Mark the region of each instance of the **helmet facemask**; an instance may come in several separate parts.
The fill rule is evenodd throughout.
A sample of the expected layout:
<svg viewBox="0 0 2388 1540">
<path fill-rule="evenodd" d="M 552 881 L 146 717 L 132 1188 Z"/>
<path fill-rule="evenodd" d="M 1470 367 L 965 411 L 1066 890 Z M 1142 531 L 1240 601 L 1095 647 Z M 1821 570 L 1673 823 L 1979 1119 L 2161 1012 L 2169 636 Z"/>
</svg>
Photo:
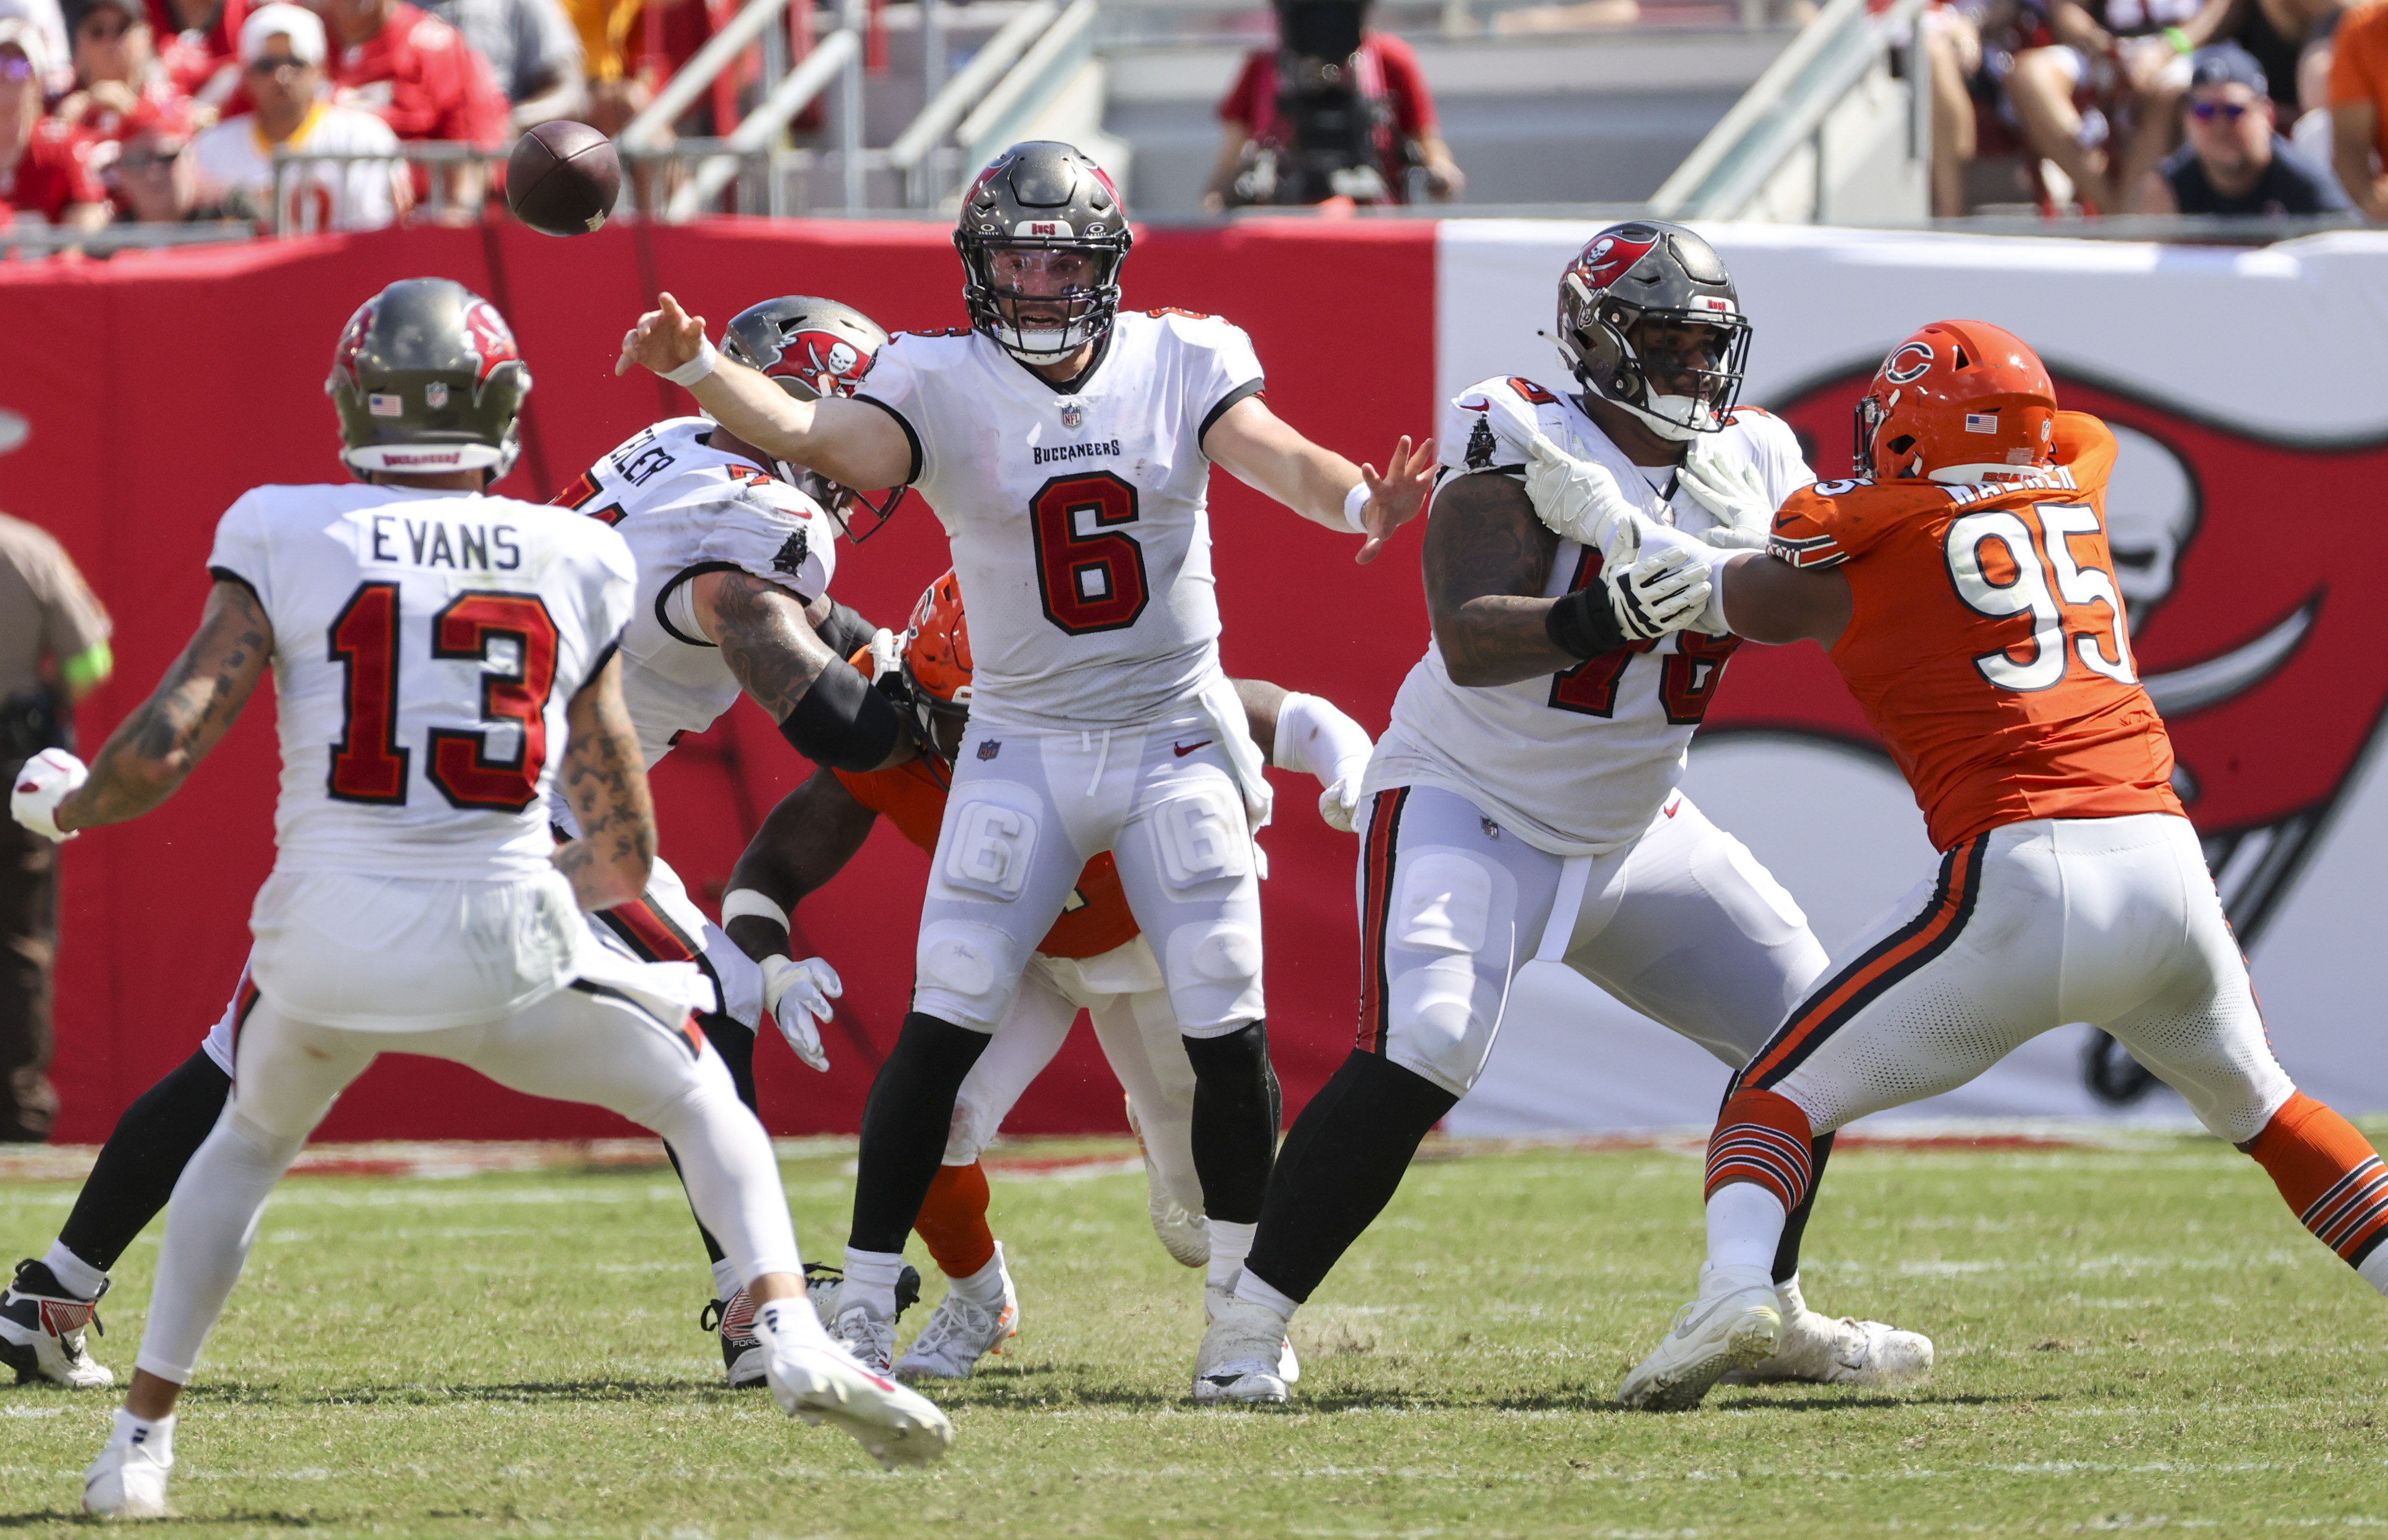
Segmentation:
<svg viewBox="0 0 2388 1540">
<path fill-rule="evenodd" d="M 1751 329 L 1744 317 L 1683 309 L 1645 309 L 1614 297 L 1596 299 L 1585 290 L 1579 313 L 1589 312 L 1590 322 L 1559 337 L 1560 355 L 1579 381 L 1596 396 L 1633 414 L 1660 437 L 1679 442 L 1723 429 L 1742 385 Z M 1570 273 L 1569 284 L 1581 289 L 1581 280 Z M 1696 335 L 1709 334 L 1705 347 Z"/>
<path fill-rule="evenodd" d="M 967 278 L 965 299 L 973 324 L 1024 364 L 1039 365 L 1058 363 L 1100 337 L 1115 321 L 1120 302 L 1118 277 L 1126 252 L 1115 244 L 1060 241 L 1039 234 L 1024 239 L 981 236 L 967 243 L 962 253 Z"/>
<path fill-rule="evenodd" d="M 902 666 L 903 677 L 912 707 L 919 741 L 932 753 L 949 765 L 956 763 L 969 719 L 972 686 L 959 686 L 950 701 L 935 694 L 916 677 L 908 649 Z"/>
</svg>

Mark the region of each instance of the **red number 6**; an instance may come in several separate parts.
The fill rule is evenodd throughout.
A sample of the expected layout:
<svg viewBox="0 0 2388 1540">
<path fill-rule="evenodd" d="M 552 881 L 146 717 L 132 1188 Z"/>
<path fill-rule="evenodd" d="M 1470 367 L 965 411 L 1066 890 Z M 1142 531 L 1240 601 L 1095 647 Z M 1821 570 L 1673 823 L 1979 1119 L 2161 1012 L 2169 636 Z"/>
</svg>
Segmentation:
<svg viewBox="0 0 2388 1540">
<path fill-rule="evenodd" d="M 1146 608 L 1150 596 L 1141 547 L 1119 526 L 1135 524 L 1139 517 L 1137 487 L 1108 471 L 1052 478 L 1031 499 L 1032 523 L 1042 606 L 1048 619 L 1066 634 L 1080 635 L 1121 629 L 1133 625 Z M 1092 528 L 1080 531 L 1081 514 Z"/>
</svg>

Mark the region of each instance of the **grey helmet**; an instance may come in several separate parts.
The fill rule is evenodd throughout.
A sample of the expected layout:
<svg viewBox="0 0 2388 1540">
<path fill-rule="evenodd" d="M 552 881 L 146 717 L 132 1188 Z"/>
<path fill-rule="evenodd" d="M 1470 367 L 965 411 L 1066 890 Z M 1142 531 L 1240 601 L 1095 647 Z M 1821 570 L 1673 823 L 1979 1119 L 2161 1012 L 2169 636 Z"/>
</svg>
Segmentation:
<svg viewBox="0 0 2388 1540">
<path fill-rule="evenodd" d="M 965 302 L 972 325 L 1026 364 L 1057 362 L 1105 334 L 1116 318 L 1120 300 L 1119 272 L 1133 242 L 1124 207 L 1110 177 L 1094 160 L 1065 143 L 1034 140 L 1010 146 L 988 165 L 965 194 L 954 241 L 965 269 Z M 1004 312 L 1003 302 L 1023 297 L 997 284 L 992 258 L 1003 250 L 1068 250 L 1087 253 L 1093 267 L 1092 284 L 1067 293 L 1066 322 L 1058 330 L 1026 331 Z"/>
<path fill-rule="evenodd" d="M 1751 329 L 1738 304 L 1737 291 L 1721 259 L 1701 236 L 1678 225 L 1634 221 L 1602 230 L 1577 256 L 1560 279 L 1556 342 L 1563 360 L 1586 390 L 1636 415 L 1660 436 L 1680 441 L 1721 429 L 1741 388 Z M 1635 332 L 1645 319 L 1672 326 L 1701 325 L 1720 332 L 1714 364 L 1696 369 L 1707 387 L 1697 396 L 1656 394 Z"/>
<path fill-rule="evenodd" d="M 488 471 L 487 483 L 501 479 L 512 469 L 520 448 L 518 415 L 533 382 L 509 326 L 492 304 L 451 279 L 419 278 L 394 283 L 365 302 L 350 318 L 339 339 L 325 389 L 340 417 L 346 464 L 360 472 L 431 473 L 472 470 Z"/>
<path fill-rule="evenodd" d="M 788 296 L 761 302 L 736 314 L 725 329 L 721 352 L 772 379 L 784 392 L 798 400 L 814 401 L 828 396 L 852 398 L 890 337 L 883 328 L 853 307 L 819 297 Z M 781 478 L 810 496 L 843 524 L 849 538 L 858 543 L 877 532 L 906 497 L 907 488 L 895 488 L 877 503 L 808 468 L 780 460 L 773 464 Z M 857 505 L 875 516 L 870 527 L 857 534 L 850 510 Z"/>
</svg>

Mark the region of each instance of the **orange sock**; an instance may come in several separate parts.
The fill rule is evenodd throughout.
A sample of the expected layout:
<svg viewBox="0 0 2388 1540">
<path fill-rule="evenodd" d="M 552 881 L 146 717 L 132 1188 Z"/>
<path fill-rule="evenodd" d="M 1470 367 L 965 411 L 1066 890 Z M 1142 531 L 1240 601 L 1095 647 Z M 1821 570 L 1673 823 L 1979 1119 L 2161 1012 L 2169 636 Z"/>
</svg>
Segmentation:
<svg viewBox="0 0 2388 1540">
<path fill-rule="evenodd" d="M 949 1278 L 966 1278 L 983 1269 L 995 1256 L 995 1242 L 985 1218 L 991 1199 L 983 1166 L 975 1161 L 966 1167 L 941 1166 L 914 1226 L 941 1270 Z"/>
<path fill-rule="evenodd" d="M 2388 1235 L 2388 1169 L 2370 1142 L 2331 1108 L 2297 1092 L 2275 1114 L 2247 1150 L 2270 1176 L 2301 1222 L 2348 1263 L 2371 1277 L 2365 1264 Z"/>
<path fill-rule="evenodd" d="M 1721 1109 L 1709 1144 L 1704 1198 L 1732 1180 L 1755 1182 L 1781 1199 L 1786 1212 L 1796 1210 L 1812 1181 L 1812 1130 L 1805 1113 L 1786 1097 L 1769 1090 L 1735 1091 Z"/>
</svg>

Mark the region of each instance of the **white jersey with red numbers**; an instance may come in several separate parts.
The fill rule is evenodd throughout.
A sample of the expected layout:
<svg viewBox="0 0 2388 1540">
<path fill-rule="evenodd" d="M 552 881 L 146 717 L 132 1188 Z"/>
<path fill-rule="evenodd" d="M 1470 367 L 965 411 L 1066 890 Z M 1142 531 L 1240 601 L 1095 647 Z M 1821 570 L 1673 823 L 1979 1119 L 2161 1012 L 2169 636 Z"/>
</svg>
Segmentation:
<svg viewBox="0 0 2388 1540">
<path fill-rule="evenodd" d="M 901 334 L 880 351 L 857 398 L 888 410 L 904 427 L 914 454 L 912 482 L 933 504 L 946 531 L 970 619 L 974 666 L 972 720 L 1055 730 L 1134 726 L 1189 708 L 1218 674 L 1218 614 L 1210 550 L 1204 435 L 1224 410 L 1262 388 L 1262 371 L 1246 334 L 1226 321 L 1177 311 L 1122 312 L 1074 391 L 1057 388 L 981 334 Z"/>
<path fill-rule="evenodd" d="M 648 768 L 664 757 L 680 733 L 702 733 L 737 700 L 742 687 L 696 619 L 692 580 L 710 571 L 740 570 L 810 602 L 827 591 L 835 564 L 835 524 L 814 501 L 755 461 L 711 447 L 717 424 L 701 416 L 666 420 L 643 430 L 598 461 L 555 501 L 614 529 L 628 544 L 637 567 L 636 602 L 622 640 L 623 694 Z"/>
<path fill-rule="evenodd" d="M 630 614 L 634 567 L 627 548 L 610 530 L 556 509 L 480 495 L 367 485 L 259 487 L 237 500 L 220 521 L 209 570 L 252 589 L 273 625 L 282 773 L 276 819 L 277 871 L 331 871 L 414 878 L 505 879 L 551 872 L 553 846 L 543 805 L 567 740 L 566 706 L 614 648 Z"/>
<path fill-rule="evenodd" d="M 1408 785 L 1436 785 L 1466 797 L 1531 846 L 1560 855 L 1603 854 L 1641 837 L 1681 776 L 1687 747 L 1739 639 L 1686 631 L 1591 660 L 1570 671 L 1495 687 L 1461 687 L 1452 681 L 1438 645 L 1432 643 L 1404 682 L 1363 785 L 1368 792 Z M 1537 430 L 1566 449 L 1607 466 L 1630 499 L 1655 521 L 1696 534 L 1715 523 L 1705 507 L 1677 486 L 1672 468 L 1634 465 L 1570 398 L 1520 377 L 1482 381 L 1450 402 L 1439 435 L 1444 476 L 1486 472 L 1521 476 Z M 1721 435 L 1722 448 L 1756 464 L 1775 504 L 1814 479 L 1787 424 L 1757 409 L 1737 409 Z M 1553 599 L 1586 586 L 1600 571 L 1602 554 L 1561 538 L 1543 594 Z"/>
</svg>

